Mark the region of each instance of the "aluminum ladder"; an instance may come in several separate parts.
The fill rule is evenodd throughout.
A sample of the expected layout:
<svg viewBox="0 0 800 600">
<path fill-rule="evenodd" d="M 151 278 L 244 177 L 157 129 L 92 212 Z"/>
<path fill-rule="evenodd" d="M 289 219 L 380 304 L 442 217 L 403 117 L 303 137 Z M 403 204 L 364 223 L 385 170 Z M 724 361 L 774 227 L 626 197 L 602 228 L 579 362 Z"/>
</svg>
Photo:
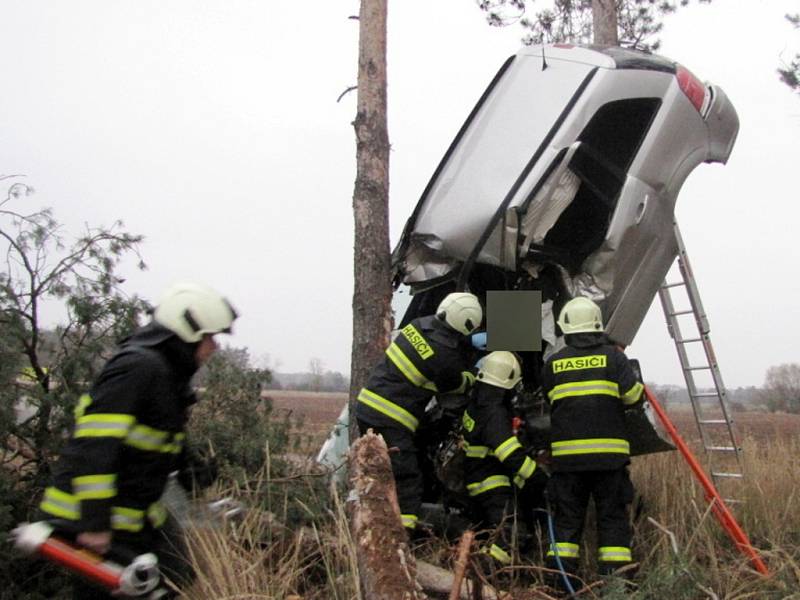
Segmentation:
<svg viewBox="0 0 800 600">
<path fill-rule="evenodd" d="M 727 504 L 738 503 L 735 494 L 743 477 L 741 449 L 728 405 L 728 398 L 710 336 L 710 327 L 677 223 L 673 222 L 674 234 L 678 249 L 677 262 L 680 280 L 670 283 L 665 279 L 659 290 L 659 296 L 666 319 L 670 335 L 675 344 L 693 411 L 707 459 L 709 471 L 715 486 Z M 684 335 L 686 329 L 691 331 Z"/>
</svg>

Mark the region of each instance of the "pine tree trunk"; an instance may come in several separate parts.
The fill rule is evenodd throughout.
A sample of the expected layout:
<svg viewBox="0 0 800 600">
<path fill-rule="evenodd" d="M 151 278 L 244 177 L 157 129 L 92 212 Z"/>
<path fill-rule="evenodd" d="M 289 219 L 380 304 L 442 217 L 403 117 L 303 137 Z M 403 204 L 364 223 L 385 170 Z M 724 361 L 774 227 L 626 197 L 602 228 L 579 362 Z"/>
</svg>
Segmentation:
<svg viewBox="0 0 800 600">
<path fill-rule="evenodd" d="M 617 13 L 616 0 L 592 0 L 592 4 L 594 44 L 608 46 L 619 46 L 617 26 Z"/>
<path fill-rule="evenodd" d="M 362 0 L 360 15 L 358 91 L 357 114 L 354 123 L 357 145 L 357 171 L 353 201 L 355 231 L 354 256 L 353 335 L 351 362 L 350 414 L 350 439 L 354 440 L 358 435 L 354 408 L 355 398 L 366 381 L 370 370 L 381 358 L 389 342 L 389 334 L 392 328 L 388 204 L 389 180 L 389 146 L 387 124 L 386 46 L 387 0 Z"/>
<path fill-rule="evenodd" d="M 355 543 L 362 597 L 366 600 L 420 600 L 427 597 L 417 588 L 415 559 L 407 543 L 407 536 L 402 525 L 388 449 L 382 437 L 369 432 L 354 442 L 351 448 L 350 464 L 352 499 L 349 503 L 351 533 Z"/>
</svg>

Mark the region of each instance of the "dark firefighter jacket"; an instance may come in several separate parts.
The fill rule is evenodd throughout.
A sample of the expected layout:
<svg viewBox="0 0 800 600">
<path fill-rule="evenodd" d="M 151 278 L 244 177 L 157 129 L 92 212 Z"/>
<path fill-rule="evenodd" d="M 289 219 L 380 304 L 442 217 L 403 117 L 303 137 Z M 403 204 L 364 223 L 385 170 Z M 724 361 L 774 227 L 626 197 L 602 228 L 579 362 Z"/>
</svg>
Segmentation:
<svg viewBox="0 0 800 600">
<path fill-rule="evenodd" d="M 366 385 L 358 394 L 357 418 L 367 424 L 378 426 L 402 426 L 415 433 L 430 398 L 436 393 L 463 392 L 474 379 L 468 369 L 471 350 L 468 345 L 468 338 L 433 316 L 427 316 L 413 320 L 403 328 L 387 349 L 383 360 L 371 373 Z"/>
<path fill-rule="evenodd" d="M 118 351 L 106 364 L 88 393 L 82 396 L 75 410 L 75 428 L 55 470 L 53 485 L 46 490 L 40 508 L 50 515 L 75 522 L 77 531 L 101 531 L 109 529 L 136 532 L 144 527 L 147 519 L 155 528 L 163 524 L 166 514 L 158 502 L 171 472 L 181 468 L 184 457 L 184 432 L 188 406 L 195 401 L 188 384 L 197 367 L 194 356 L 195 345 L 183 342 L 168 330 L 152 322 L 124 341 Z"/>
<path fill-rule="evenodd" d="M 526 453 L 512 430 L 512 414 L 506 398 L 507 390 L 479 382 L 473 388 L 467 408 L 462 418 L 464 445 L 466 459 L 464 468 L 467 491 L 473 497 L 500 488 L 509 488 L 512 482 L 521 489 L 536 470 L 536 464 Z"/>
<path fill-rule="evenodd" d="M 638 381 L 625 355 L 608 341 L 604 334 L 587 333 L 566 335 L 567 347 L 552 356 L 545 364 L 542 379 L 544 392 L 549 400 L 551 413 L 551 444 L 552 462 L 555 469 L 564 471 L 609 470 L 629 464 L 629 442 L 626 435 L 623 410 L 637 403 L 643 395 L 643 385 Z"/>
</svg>

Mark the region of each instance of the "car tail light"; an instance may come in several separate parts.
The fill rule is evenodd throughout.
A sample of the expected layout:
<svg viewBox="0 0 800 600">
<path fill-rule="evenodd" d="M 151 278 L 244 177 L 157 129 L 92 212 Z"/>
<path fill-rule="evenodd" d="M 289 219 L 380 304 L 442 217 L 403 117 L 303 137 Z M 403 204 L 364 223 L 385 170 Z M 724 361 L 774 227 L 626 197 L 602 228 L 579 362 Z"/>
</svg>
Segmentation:
<svg viewBox="0 0 800 600">
<path fill-rule="evenodd" d="M 710 98 L 710 93 L 704 84 L 687 69 L 679 65 L 677 66 L 676 76 L 680 88 L 700 114 L 704 116 L 707 102 Z"/>
</svg>

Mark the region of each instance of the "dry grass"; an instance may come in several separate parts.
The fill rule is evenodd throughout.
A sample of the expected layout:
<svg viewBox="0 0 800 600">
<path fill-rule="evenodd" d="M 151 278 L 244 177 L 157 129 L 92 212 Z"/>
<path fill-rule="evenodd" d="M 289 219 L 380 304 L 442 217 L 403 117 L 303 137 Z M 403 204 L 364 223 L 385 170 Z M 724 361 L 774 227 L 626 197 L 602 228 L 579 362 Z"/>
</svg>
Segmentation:
<svg viewBox="0 0 800 600">
<path fill-rule="evenodd" d="M 758 426 L 742 428 L 746 478 L 736 494 L 746 502 L 735 509 L 735 514 L 770 569 L 770 578 L 761 577 L 737 550 L 712 515 L 686 464 L 676 452 L 633 459 L 632 476 L 640 497 L 634 525 L 634 555 L 640 561 L 633 592 L 615 581 L 598 583 L 578 594 L 580 598 L 618 598 L 688 600 L 713 597 L 723 600 L 800 598 L 800 545 L 800 438 L 779 415 L 766 418 L 762 415 L 750 422 Z M 190 599 L 258 599 L 301 598 L 305 600 L 358 598 L 356 562 L 342 503 L 335 492 L 310 485 L 283 494 L 281 502 L 258 509 L 259 485 L 249 490 L 226 490 L 254 506 L 244 520 L 224 527 L 196 529 L 190 534 L 194 561 L 200 574 L 196 585 L 184 595 Z M 538 584 L 541 562 L 527 569 L 537 574 L 532 582 L 513 590 L 513 598 L 549 598 Z M 445 542 L 434 542 L 425 549 L 426 559 L 446 562 L 451 553 Z M 587 579 L 591 579 L 594 541 L 588 534 L 582 554 L 588 558 Z M 306 523 L 283 527 L 293 509 L 303 515 Z M 341 405 L 337 397 L 326 402 L 335 420 Z M 270 485 L 269 478 L 264 475 L 263 485 Z"/>
</svg>

